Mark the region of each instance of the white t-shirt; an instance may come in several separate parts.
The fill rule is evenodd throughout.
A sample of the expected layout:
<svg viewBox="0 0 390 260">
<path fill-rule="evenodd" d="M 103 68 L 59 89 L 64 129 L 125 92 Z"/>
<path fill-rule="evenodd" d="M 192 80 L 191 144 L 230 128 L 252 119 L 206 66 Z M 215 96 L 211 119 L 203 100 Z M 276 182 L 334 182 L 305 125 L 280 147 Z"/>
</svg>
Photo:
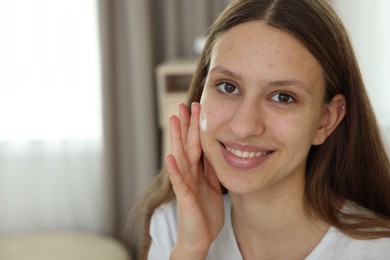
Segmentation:
<svg viewBox="0 0 390 260">
<path fill-rule="evenodd" d="M 305 260 L 331 259 L 356 260 L 363 259 L 390 260 L 390 238 L 383 238 L 371 240 L 358 240 L 347 236 L 333 227 L 330 227 L 326 234 L 317 246 Z M 148 260 L 163 260 L 168 259 L 172 248 L 176 243 L 178 231 L 178 219 L 176 202 L 171 202 L 156 209 L 152 217 L 150 227 L 150 234 L 152 238 L 152 243 L 149 250 Z M 231 222 L 231 204 L 228 196 L 224 196 L 225 212 L 225 224 L 215 240 L 212 244 L 207 256 L 208 260 L 236 260 L 243 259 L 237 244 Z"/>
</svg>

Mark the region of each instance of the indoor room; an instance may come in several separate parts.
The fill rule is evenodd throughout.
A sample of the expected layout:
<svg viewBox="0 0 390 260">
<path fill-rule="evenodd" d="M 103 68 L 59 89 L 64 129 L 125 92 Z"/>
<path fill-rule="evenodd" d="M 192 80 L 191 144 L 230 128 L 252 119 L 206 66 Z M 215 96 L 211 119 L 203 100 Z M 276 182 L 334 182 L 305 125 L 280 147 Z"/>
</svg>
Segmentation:
<svg viewBox="0 0 390 260">
<path fill-rule="evenodd" d="M 7 0 L 0 0 L 0 244 L 0 260 L 91 259 L 129 260 L 127 238 L 132 235 L 128 228 L 130 211 L 152 180 L 166 165 L 165 156 L 170 153 L 169 116 L 179 113 L 178 104 L 187 102 L 190 83 L 205 44 L 208 29 L 213 22 L 233 0 Z M 390 73 L 390 2 L 385 0 L 329 0 L 347 28 L 386 149 L 390 149 L 390 89 L 387 77 Z"/>
</svg>

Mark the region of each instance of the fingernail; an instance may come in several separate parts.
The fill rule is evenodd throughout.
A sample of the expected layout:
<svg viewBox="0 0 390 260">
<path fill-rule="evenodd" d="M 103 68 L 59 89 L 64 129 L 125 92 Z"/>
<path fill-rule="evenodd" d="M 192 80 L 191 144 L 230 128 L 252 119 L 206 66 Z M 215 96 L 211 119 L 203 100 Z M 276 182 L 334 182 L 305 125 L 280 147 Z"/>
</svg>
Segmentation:
<svg viewBox="0 0 390 260">
<path fill-rule="evenodd" d="M 173 119 L 175 116 L 174 115 L 170 115 L 168 119 L 168 121 L 171 127 L 173 120 Z"/>
<path fill-rule="evenodd" d="M 179 103 L 179 107 L 178 108 L 180 117 L 183 117 L 184 113 L 184 112 L 187 108 L 187 106 L 183 103 Z"/>
<path fill-rule="evenodd" d="M 197 105 L 199 103 L 197 102 L 192 102 L 191 107 L 192 112 L 193 111 Z"/>
</svg>

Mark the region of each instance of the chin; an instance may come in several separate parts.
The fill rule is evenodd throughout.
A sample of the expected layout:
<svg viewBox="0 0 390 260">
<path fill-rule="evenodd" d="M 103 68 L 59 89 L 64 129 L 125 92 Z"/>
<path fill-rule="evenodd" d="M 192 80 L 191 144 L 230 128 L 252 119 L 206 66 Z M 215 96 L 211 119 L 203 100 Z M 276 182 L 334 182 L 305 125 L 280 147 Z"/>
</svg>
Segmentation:
<svg viewBox="0 0 390 260">
<path fill-rule="evenodd" d="M 266 180 L 260 180 L 258 174 L 257 176 L 253 173 L 233 173 L 228 171 L 224 171 L 224 174 L 218 175 L 219 179 L 223 186 L 227 189 L 229 193 L 239 194 L 243 195 L 253 193 L 261 190 L 265 188 Z"/>
</svg>

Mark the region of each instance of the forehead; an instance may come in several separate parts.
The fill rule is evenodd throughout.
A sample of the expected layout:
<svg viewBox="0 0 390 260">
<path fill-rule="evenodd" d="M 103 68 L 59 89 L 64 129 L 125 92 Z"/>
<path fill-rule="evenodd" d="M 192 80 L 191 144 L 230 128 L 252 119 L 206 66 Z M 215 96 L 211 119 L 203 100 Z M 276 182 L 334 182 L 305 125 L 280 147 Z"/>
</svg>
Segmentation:
<svg viewBox="0 0 390 260">
<path fill-rule="evenodd" d="M 222 34 L 216 41 L 212 51 L 210 69 L 216 66 L 223 66 L 236 73 L 243 76 L 248 74 L 257 76 L 270 81 L 279 80 L 282 78 L 292 78 L 304 81 L 311 85 L 319 81 L 323 83 L 323 76 L 322 69 L 319 63 L 304 45 L 297 39 L 288 32 L 272 27 L 261 21 L 252 21 L 237 25 Z"/>
</svg>

